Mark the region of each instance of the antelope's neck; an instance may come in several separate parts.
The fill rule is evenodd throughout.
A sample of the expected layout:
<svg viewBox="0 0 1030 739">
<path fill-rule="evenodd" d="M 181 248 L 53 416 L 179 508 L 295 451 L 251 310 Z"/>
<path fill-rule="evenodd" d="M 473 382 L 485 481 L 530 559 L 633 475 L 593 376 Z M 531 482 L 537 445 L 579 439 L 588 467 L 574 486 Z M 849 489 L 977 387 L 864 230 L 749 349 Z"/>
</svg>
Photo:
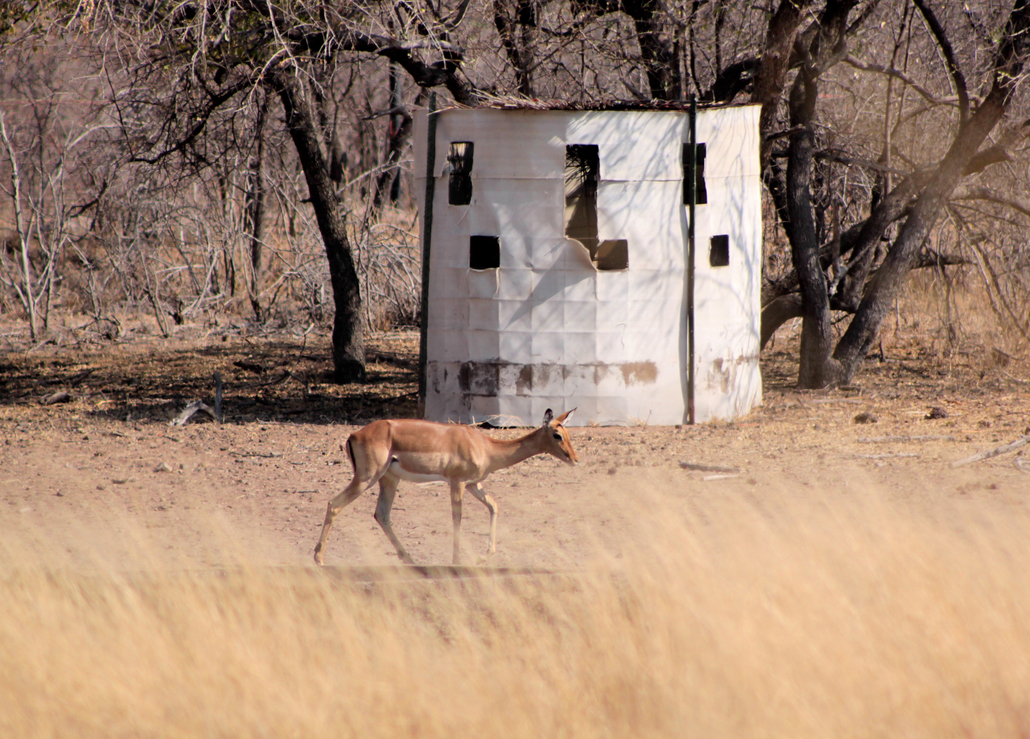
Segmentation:
<svg viewBox="0 0 1030 739">
<path fill-rule="evenodd" d="M 538 432 L 535 431 L 517 439 L 505 440 L 490 439 L 492 448 L 491 471 L 502 469 L 511 466 L 542 452 L 537 437 Z"/>
</svg>

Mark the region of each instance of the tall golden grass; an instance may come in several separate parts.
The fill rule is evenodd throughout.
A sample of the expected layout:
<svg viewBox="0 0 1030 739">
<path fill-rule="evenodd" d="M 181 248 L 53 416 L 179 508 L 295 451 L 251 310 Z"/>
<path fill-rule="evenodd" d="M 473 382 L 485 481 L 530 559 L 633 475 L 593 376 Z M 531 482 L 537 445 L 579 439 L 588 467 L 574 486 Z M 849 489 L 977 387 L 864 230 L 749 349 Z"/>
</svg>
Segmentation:
<svg viewBox="0 0 1030 739">
<path fill-rule="evenodd" d="M 0 579 L 0 735 L 7 737 L 320 737 L 324 736 L 679 737 L 1025 736 L 1030 725 L 1030 515 L 1021 510 L 900 503 L 880 495 L 793 494 L 761 499 L 744 493 L 676 503 L 673 491 L 658 492 L 642 506 L 638 544 L 627 543 L 620 558 L 592 555 L 583 570 L 558 576 L 357 583 L 329 570 L 256 568 L 239 561 L 221 573 L 80 571 L 10 559 Z"/>
</svg>

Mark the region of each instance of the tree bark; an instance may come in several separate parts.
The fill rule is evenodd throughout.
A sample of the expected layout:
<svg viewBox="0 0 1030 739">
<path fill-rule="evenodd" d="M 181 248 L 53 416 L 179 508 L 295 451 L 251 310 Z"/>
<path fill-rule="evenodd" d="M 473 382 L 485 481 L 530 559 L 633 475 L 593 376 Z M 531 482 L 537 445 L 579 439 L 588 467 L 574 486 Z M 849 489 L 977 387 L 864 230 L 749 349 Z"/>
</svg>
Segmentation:
<svg viewBox="0 0 1030 739">
<path fill-rule="evenodd" d="M 335 306 L 333 337 L 334 380 L 339 383 L 362 382 L 365 378 L 364 341 L 359 283 L 346 230 L 345 220 L 321 146 L 316 113 L 313 109 L 306 83 L 291 70 L 280 70 L 271 75 L 270 80 L 284 107 L 287 128 L 296 148 L 309 190 L 309 195 L 326 251 Z"/>
<path fill-rule="evenodd" d="M 843 52 L 847 16 L 854 4 L 854 0 L 832 0 L 827 2 L 813 33 L 808 32 L 798 53 L 802 58 L 802 66 L 792 86 L 789 99 L 790 123 L 785 195 L 788 219 L 787 230 L 800 289 L 803 320 L 798 385 L 803 388 L 820 388 L 838 383 L 842 375 L 840 365 L 832 356 L 834 341 L 829 289 L 822 261 L 822 252 L 813 211 L 811 192 L 816 144 L 815 123 L 819 76 L 837 62 Z"/>
</svg>

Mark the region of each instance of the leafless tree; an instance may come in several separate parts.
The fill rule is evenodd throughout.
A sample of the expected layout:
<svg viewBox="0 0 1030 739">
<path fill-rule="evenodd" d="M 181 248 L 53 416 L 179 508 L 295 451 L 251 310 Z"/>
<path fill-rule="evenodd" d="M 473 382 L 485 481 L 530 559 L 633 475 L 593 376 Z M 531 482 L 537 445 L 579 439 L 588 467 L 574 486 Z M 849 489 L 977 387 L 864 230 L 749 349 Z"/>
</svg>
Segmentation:
<svg viewBox="0 0 1030 739">
<path fill-rule="evenodd" d="M 317 2 L 280 3 L 237 0 L 155 6 L 141 3 L 97 3 L 91 21 L 95 34 L 103 33 L 109 71 L 122 77 L 115 85 L 118 119 L 130 144 L 130 161 L 155 165 L 169 160 L 198 171 L 215 165 L 235 142 L 223 132 L 236 127 L 236 118 L 254 117 L 265 99 L 262 90 L 276 98 L 307 186 L 307 195 L 324 245 L 334 300 L 333 356 L 336 380 L 346 382 L 364 378 L 362 297 L 341 189 L 346 166 L 339 131 L 329 106 L 332 82 L 342 63 L 357 54 L 392 61 L 420 86 L 444 86 L 457 101 L 474 102 L 474 90 L 459 73 L 462 56 L 448 35 L 456 17 L 442 17 L 429 5 L 386 7 L 351 3 L 333 7 Z M 251 195 L 252 208 L 259 202 Z"/>
<path fill-rule="evenodd" d="M 77 198 L 87 180 L 100 174 L 91 158 L 98 128 L 80 103 L 89 93 L 89 88 L 73 81 L 82 68 L 74 48 L 61 37 L 49 39 L 47 58 L 41 63 L 32 38 L 23 32 L 12 40 L 15 30 L 9 27 L 7 35 L 0 35 L 0 52 L 3 56 L 0 85 L 6 92 L 0 103 L 0 189 L 5 201 L 0 203 L 0 213 L 10 213 L 7 246 L 0 255 L 0 281 L 15 293 L 27 317 L 31 337 L 49 328 L 52 307 L 60 302 L 59 289 L 65 277 L 63 269 L 67 254 L 83 231 L 82 223 L 87 206 Z M 11 271 L 7 256 L 11 250 L 17 253 L 17 275 Z"/>
</svg>

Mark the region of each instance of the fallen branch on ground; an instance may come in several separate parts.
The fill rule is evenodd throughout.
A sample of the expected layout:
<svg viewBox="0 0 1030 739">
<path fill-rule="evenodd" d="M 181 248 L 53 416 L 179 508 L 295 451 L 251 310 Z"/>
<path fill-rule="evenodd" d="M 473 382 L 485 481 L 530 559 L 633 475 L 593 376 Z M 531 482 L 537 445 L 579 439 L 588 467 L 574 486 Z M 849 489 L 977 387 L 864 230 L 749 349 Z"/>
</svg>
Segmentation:
<svg viewBox="0 0 1030 739">
<path fill-rule="evenodd" d="M 1030 436 L 1024 436 L 1015 441 L 988 451 L 975 454 L 971 456 L 951 463 L 951 467 L 957 467 L 1001 455 L 1012 451 L 1025 445 L 1030 442 Z"/>
<path fill-rule="evenodd" d="M 953 441 L 954 437 L 950 435 L 918 435 L 914 436 L 895 436 L 873 437 L 863 437 L 856 440 L 860 443 L 879 443 L 902 442 L 916 442 L 940 440 L 941 441 Z"/>
<path fill-rule="evenodd" d="M 919 458 L 919 453 L 886 453 L 884 454 L 853 454 L 854 459 L 855 458 L 877 460 L 883 459 L 904 458 Z"/>
<path fill-rule="evenodd" d="M 697 463 L 688 462 L 680 460 L 678 465 L 684 469 L 697 471 L 734 474 L 738 474 L 742 471 L 738 468 L 728 467 Z"/>
</svg>

